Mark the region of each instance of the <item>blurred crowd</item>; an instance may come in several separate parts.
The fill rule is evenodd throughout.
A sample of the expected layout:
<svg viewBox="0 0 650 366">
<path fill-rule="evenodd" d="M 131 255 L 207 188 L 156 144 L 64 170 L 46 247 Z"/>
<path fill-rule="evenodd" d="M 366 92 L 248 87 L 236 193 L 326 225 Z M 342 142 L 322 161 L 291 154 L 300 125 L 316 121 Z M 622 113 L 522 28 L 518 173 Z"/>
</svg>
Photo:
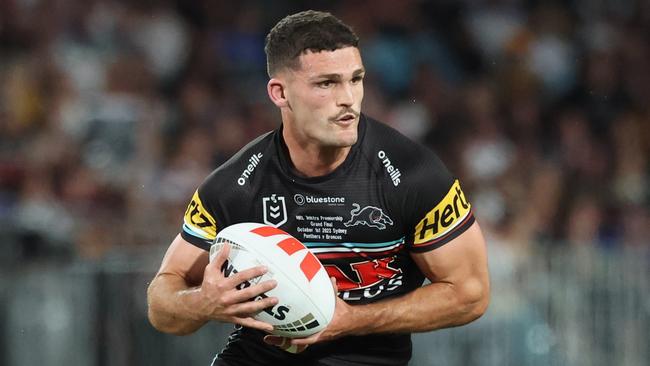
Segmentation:
<svg viewBox="0 0 650 366">
<path fill-rule="evenodd" d="M 251 139 L 280 125 L 279 113 L 266 96 L 264 35 L 284 15 L 309 8 L 331 11 L 356 29 L 367 71 L 364 112 L 387 123 L 436 151 L 463 183 L 489 241 L 516 255 L 531 245 L 644 246 L 650 245 L 650 56 L 650 4 L 644 0 L 588 1 L 441 0 L 257 1 L 108 0 L 0 0 L 0 237 L 5 257 L 101 258 L 114 250 L 167 245 L 180 229 L 183 212 L 194 190 L 204 177 Z"/>
</svg>

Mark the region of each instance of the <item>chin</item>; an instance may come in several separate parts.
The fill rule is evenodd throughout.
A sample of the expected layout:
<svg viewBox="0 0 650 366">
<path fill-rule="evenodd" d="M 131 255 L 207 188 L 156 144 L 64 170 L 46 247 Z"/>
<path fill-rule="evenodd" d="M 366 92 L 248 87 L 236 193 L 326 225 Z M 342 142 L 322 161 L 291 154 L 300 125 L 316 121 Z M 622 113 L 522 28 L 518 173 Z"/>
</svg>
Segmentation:
<svg viewBox="0 0 650 366">
<path fill-rule="evenodd" d="M 333 131 L 322 131 L 318 136 L 317 134 L 315 139 L 323 147 L 341 148 L 350 147 L 356 143 L 358 138 L 358 134 L 356 128 L 352 129 Z"/>
<path fill-rule="evenodd" d="M 342 138 L 338 140 L 338 142 L 337 146 L 340 147 L 349 147 L 355 144 L 357 140 L 357 136 L 355 132 L 354 136 L 347 136 Z"/>
<path fill-rule="evenodd" d="M 348 147 L 354 145 L 358 138 L 357 124 L 348 129 L 336 131 L 336 133 L 332 136 L 339 147 Z"/>
<path fill-rule="evenodd" d="M 321 146 L 325 147 L 338 148 L 342 148 L 349 147 L 355 144 L 357 140 L 356 136 L 352 137 L 340 138 L 330 138 L 322 140 L 321 141 Z"/>
</svg>

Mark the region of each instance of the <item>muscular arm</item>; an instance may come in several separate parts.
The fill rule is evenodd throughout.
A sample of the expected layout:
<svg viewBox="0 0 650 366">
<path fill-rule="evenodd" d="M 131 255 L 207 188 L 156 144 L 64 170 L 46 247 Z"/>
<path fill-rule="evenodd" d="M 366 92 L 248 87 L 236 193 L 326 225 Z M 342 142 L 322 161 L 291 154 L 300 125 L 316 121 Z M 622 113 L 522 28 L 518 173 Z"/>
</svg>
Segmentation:
<svg viewBox="0 0 650 366">
<path fill-rule="evenodd" d="M 267 271 L 261 266 L 242 271 L 227 278 L 223 276 L 220 270 L 228 255 L 228 246 L 224 246 L 212 263 L 209 263 L 208 253 L 186 241 L 179 235 L 173 241 L 163 259 L 160 269 L 150 284 L 148 290 L 148 314 L 151 324 L 160 331 L 180 335 L 192 333 L 211 320 L 234 323 L 268 331 L 273 330 L 271 325 L 253 319 L 251 315 L 277 303 L 277 298 L 268 298 L 257 301 L 248 301 L 257 295 L 272 289 L 276 284 L 272 281 L 266 281 L 242 290 L 235 289 L 239 283 L 261 275 Z"/>
<path fill-rule="evenodd" d="M 147 293 L 149 306 L 148 311 L 149 320 L 155 328 L 161 331 L 176 334 L 186 334 L 194 332 L 207 322 L 205 318 L 196 313 L 192 304 L 198 300 L 197 292 L 202 281 L 204 269 L 208 263 L 208 256 L 207 252 L 186 242 L 178 235 L 167 250 L 159 270 L 150 284 Z"/>
<path fill-rule="evenodd" d="M 430 252 L 411 254 L 415 262 L 431 283 L 420 288 L 402 297 L 358 307 L 350 307 L 350 314 L 357 326 L 348 332 L 355 334 L 411 332 L 420 332 L 466 324 L 480 317 L 486 310 L 489 300 L 489 283 L 485 243 L 478 224 L 474 223 L 467 231 L 446 245 Z"/>
<path fill-rule="evenodd" d="M 334 317 L 326 330 L 308 338 L 291 340 L 294 345 L 305 345 L 349 335 L 361 335 L 373 333 L 394 333 L 421 332 L 466 324 L 480 317 L 486 310 L 489 300 L 489 283 L 485 243 L 479 224 L 475 223 L 462 234 L 442 247 L 432 251 L 420 254 L 411 254 L 415 262 L 431 283 L 420 288 L 404 296 L 370 304 L 353 306 L 338 299 Z"/>
</svg>

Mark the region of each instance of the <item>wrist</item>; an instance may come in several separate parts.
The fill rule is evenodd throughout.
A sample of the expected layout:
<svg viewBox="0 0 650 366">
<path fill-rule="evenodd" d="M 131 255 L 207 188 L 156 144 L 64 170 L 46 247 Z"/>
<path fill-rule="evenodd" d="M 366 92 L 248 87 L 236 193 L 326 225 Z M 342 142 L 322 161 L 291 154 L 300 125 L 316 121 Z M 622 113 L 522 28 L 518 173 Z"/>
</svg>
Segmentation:
<svg viewBox="0 0 650 366">
<path fill-rule="evenodd" d="M 364 335 L 389 332 L 393 331 L 392 329 L 399 320 L 395 316 L 400 313 L 400 308 L 392 302 L 384 300 L 378 302 L 361 305 L 351 306 L 351 311 L 353 312 L 351 324 L 351 333 L 354 335 Z"/>
<path fill-rule="evenodd" d="M 345 323 L 345 329 L 341 332 L 341 336 L 357 336 L 371 333 L 372 323 L 372 314 L 368 310 L 369 305 L 346 305 L 346 311 L 344 315 Z"/>
</svg>

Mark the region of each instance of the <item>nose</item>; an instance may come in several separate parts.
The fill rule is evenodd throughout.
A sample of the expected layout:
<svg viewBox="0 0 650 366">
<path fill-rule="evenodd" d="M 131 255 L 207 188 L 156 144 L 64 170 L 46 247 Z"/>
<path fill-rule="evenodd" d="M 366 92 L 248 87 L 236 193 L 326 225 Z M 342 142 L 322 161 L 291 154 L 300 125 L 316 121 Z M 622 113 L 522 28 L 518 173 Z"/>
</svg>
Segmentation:
<svg viewBox="0 0 650 366">
<path fill-rule="evenodd" d="M 351 107 L 354 103 L 354 96 L 352 86 L 345 83 L 339 85 L 337 96 L 337 105 L 340 106 Z"/>
</svg>

